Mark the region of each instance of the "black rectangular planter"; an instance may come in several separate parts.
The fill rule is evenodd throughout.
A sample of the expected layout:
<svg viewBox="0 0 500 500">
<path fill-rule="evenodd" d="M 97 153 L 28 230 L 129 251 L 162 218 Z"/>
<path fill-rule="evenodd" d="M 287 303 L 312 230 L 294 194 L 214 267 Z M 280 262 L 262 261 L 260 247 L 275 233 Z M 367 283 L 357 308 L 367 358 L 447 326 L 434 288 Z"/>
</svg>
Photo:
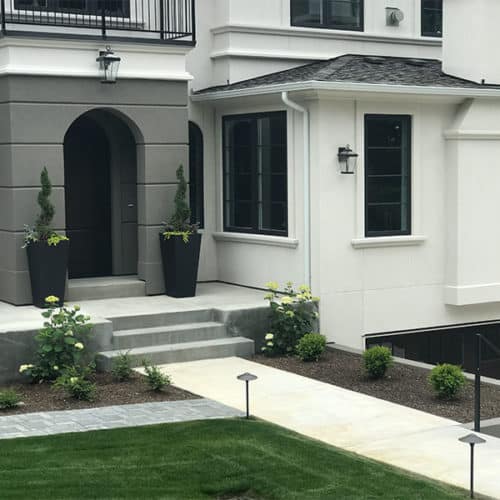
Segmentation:
<svg viewBox="0 0 500 500">
<path fill-rule="evenodd" d="M 184 242 L 182 236 L 172 236 L 167 239 L 160 233 L 160 243 L 165 283 L 165 291 L 166 295 L 177 298 L 192 297 L 196 295 L 196 287 L 199 263 L 199 259 L 202 234 L 191 234 L 187 243 Z"/>
<path fill-rule="evenodd" d="M 66 279 L 69 253 L 69 240 L 63 240 L 54 246 L 50 246 L 45 242 L 38 242 L 30 243 L 27 247 L 27 253 L 32 292 L 33 304 L 40 308 L 46 307 L 45 298 L 52 295 L 60 299 L 59 305 L 64 304 Z"/>
</svg>

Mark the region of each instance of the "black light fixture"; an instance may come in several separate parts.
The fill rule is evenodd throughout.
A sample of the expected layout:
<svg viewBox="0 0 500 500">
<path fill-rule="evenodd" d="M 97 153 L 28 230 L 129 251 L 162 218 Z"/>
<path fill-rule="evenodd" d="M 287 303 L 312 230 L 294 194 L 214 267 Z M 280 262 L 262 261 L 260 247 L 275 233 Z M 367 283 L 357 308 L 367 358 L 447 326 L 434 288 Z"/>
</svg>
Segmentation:
<svg viewBox="0 0 500 500">
<path fill-rule="evenodd" d="M 258 377 L 250 373 L 246 372 L 238 376 L 237 377 L 238 380 L 245 381 L 246 389 L 246 417 L 248 420 L 250 416 L 249 405 L 249 382 L 256 380 Z"/>
<path fill-rule="evenodd" d="M 340 166 L 340 170 L 341 174 L 354 174 L 354 170 L 355 168 L 357 159 L 359 155 L 352 150 L 348 144 L 344 147 L 339 147 L 338 152 L 338 159 Z"/>
<path fill-rule="evenodd" d="M 103 77 L 101 82 L 107 84 L 112 84 L 116 83 L 118 71 L 121 59 L 120 57 L 115 56 L 110 46 L 106 46 L 106 50 L 99 52 L 99 56 L 96 60 L 99 64 Z"/>
<path fill-rule="evenodd" d="M 470 445 L 470 498 L 474 498 L 474 446 L 478 444 L 482 444 L 486 442 L 484 439 L 474 434 L 469 434 L 459 439 L 459 441 Z"/>
</svg>

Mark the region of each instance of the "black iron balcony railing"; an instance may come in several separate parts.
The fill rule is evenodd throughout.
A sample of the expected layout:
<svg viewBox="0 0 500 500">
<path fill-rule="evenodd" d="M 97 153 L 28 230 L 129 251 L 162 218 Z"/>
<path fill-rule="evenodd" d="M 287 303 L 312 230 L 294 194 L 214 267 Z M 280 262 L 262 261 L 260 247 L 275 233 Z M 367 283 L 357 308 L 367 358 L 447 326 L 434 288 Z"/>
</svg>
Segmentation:
<svg viewBox="0 0 500 500">
<path fill-rule="evenodd" d="M 196 41 L 195 18 L 195 0 L 0 0 L 0 30 L 2 35 L 45 35 L 73 37 L 86 37 L 108 39 L 121 39 L 144 41 L 155 41 L 184 44 L 192 44 Z"/>
</svg>

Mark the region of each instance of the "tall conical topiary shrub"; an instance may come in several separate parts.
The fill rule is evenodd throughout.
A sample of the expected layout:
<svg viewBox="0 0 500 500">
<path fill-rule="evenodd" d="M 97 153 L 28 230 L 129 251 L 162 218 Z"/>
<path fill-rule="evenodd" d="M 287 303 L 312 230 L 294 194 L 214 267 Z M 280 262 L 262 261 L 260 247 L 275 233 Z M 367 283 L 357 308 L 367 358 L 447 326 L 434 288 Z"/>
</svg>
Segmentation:
<svg viewBox="0 0 500 500">
<path fill-rule="evenodd" d="M 174 201 L 175 207 L 174 212 L 167 223 L 165 225 L 163 233 L 164 238 L 168 239 L 173 236 L 182 236 L 184 241 L 187 243 L 189 239 L 189 235 L 197 233 L 199 225 L 190 223 L 191 215 L 191 211 L 187 201 L 187 194 L 188 184 L 185 178 L 183 166 L 181 164 L 176 171 L 176 176 L 178 181 L 176 194 Z"/>
<path fill-rule="evenodd" d="M 191 211 L 187 202 L 187 183 L 184 174 L 183 166 L 181 164 L 176 171 L 176 175 L 178 182 L 177 189 L 174 201 L 175 206 L 175 210 L 170 219 L 169 224 L 173 229 L 175 231 L 185 231 L 191 229 L 190 225 Z"/>
<path fill-rule="evenodd" d="M 45 166 L 41 173 L 41 189 L 38 195 L 38 204 L 40 208 L 40 212 L 35 223 L 35 230 L 38 234 L 38 238 L 41 240 L 47 240 L 53 233 L 52 227 L 52 222 L 55 212 L 54 205 L 51 203 L 50 198 L 52 191 L 52 186 L 47 169 Z"/>
</svg>

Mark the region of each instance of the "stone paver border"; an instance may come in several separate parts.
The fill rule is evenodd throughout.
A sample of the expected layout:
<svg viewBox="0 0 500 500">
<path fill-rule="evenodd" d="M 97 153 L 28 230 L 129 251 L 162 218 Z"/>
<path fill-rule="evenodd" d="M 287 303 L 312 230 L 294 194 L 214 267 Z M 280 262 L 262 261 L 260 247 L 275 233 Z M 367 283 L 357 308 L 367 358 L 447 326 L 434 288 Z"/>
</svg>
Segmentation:
<svg viewBox="0 0 500 500">
<path fill-rule="evenodd" d="M 240 411 L 209 399 L 185 400 L 124 405 L 85 409 L 19 414 L 0 417 L 0 439 L 52 435 L 57 434 L 149 425 L 177 422 L 210 419 L 240 417 L 244 414 Z"/>
</svg>

